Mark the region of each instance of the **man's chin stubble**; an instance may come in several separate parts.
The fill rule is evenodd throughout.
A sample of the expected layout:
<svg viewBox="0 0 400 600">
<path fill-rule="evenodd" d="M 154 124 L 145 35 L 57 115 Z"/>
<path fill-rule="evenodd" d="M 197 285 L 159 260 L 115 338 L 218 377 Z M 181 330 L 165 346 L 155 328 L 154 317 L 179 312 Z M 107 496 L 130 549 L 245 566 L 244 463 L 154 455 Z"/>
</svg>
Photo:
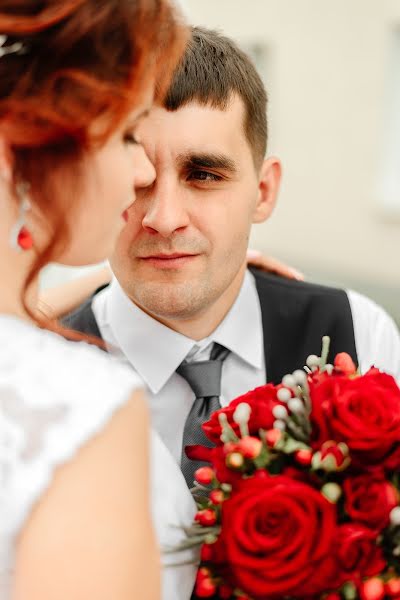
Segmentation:
<svg viewBox="0 0 400 600">
<path fill-rule="evenodd" d="M 170 286 L 161 284 L 154 285 L 148 284 L 145 289 L 137 289 L 141 287 L 136 285 L 135 294 L 131 299 L 145 312 L 158 320 L 189 320 L 201 315 L 211 307 L 215 301 L 218 295 L 209 288 L 204 289 L 194 289 L 186 284 L 171 288 Z"/>
</svg>

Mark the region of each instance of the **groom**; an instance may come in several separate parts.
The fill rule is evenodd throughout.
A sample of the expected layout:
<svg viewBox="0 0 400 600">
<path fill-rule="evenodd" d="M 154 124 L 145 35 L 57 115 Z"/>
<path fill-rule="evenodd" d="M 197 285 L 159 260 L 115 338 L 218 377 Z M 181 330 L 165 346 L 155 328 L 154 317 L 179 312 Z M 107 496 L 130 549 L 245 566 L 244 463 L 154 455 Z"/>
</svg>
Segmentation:
<svg viewBox="0 0 400 600">
<path fill-rule="evenodd" d="M 190 486 L 195 465 L 189 466 L 181 449 L 186 445 L 201 442 L 200 423 L 209 417 L 210 411 L 266 381 L 279 382 L 284 375 L 303 365 L 308 354 L 319 354 L 322 335 L 330 335 L 332 340 L 331 356 L 340 351 L 348 351 L 364 370 L 372 364 L 400 376 L 400 340 L 394 324 L 382 309 L 356 293 L 283 279 L 246 269 L 246 253 L 251 225 L 267 220 L 274 209 L 282 168 L 275 157 L 264 159 L 267 139 L 266 94 L 260 78 L 251 62 L 231 40 L 213 31 L 195 28 L 183 61 L 172 83 L 163 107 L 155 107 L 141 126 L 139 138 L 156 168 L 157 178 L 151 187 L 137 190 L 137 199 L 131 208 L 128 222 L 110 260 L 115 277 L 111 285 L 92 297 L 66 320 L 69 326 L 87 333 L 99 335 L 137 371 L 147 384 L 153 425 L 182 469 Z"/>
</svg>

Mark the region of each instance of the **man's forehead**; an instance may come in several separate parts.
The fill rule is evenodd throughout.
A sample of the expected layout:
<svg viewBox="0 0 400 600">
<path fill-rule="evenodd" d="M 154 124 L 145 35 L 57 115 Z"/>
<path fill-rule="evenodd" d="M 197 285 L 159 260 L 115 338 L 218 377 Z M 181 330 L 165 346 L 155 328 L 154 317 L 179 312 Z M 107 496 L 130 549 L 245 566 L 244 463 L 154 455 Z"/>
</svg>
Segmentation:
<svg viewBox="0 0 400 600">
<path fill-rule="evenodd" d="M 234 154 L 242 149 L 243 144 L 247 142 L 244 130 L 244 110 L 241 101 L 237 100 L 230 103 L 225 110 L 207 105 L 203 105 L 195 101 L 186 104 L 174 111 L 170 111 L 161 107 L 153 107 L 140 126 L 140 134 L 147 151 L 152 155 L 170 153 L 178 160 L 185 155 L 214 154 Z"/>
</svg>

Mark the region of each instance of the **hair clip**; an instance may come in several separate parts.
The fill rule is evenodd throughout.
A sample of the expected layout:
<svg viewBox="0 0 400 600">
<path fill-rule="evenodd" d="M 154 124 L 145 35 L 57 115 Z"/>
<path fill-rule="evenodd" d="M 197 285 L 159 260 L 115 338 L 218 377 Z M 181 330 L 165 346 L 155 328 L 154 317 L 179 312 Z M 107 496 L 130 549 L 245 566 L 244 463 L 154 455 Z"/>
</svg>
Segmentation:
<svg viewBox="0 0 400 600">
<path fill-rule="evenodd" d="M 0 35 L 0 58 L 6 55 L 11 54 L 24 54 L 27 50 L 26 46 L 21 42 L 16 42 L 7 46 L 5 45 L 9 37 L 5 35 Z"/>
</svg>

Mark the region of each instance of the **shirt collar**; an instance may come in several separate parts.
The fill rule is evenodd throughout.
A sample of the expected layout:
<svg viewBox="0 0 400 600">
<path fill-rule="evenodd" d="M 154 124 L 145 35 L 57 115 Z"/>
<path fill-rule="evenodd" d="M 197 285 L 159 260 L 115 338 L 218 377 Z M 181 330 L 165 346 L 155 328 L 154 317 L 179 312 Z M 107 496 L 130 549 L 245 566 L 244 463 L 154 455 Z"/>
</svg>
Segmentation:
<svg viewBox="0 0 400 600">
<path fill-rule="evenodd" d="M 258 294 L 256 288 L 254 276 L 248 271 L 246 271 L 243 283 L 237 298 L 234 304 L 224 319 L 210 337 L 214 341 L 226 347 L 246 362 L 257 369 L 261 369 L 263 365 L 263 334 L 261 309 Z"/>
<path fill-rule="evenodd" d="M 115 277 L 107 291 L 106 304 L 106 317 L 116 342 L 124 354 L 155 395 L 166 383 L 179 365 L 196 344 L 204 348 L 207 342 L 217 342 L 224 346 L 255 368 L 262 368 L 263 360 L 263 343 L 261 311 L 253 275 L 247 270 L 242 286 L 234 304 L 224 319 L 217 328 L 207 339 L 197 342 L 167 327 L 148 315 L 133 303 L 127 296 Z"/>
<path fill-rule="evenodd" d="M 106 317 L 116 341 L 121 350 L 139 374 L 145 381 L 153 393 L 158 393 L 194 345 L 194 341 L 187 337 L 167 327 L 148 315 L 131 301 L 122 289 L 118 281 L 114 278 L 109 288 L 106 300 Z"/>
</svg>

